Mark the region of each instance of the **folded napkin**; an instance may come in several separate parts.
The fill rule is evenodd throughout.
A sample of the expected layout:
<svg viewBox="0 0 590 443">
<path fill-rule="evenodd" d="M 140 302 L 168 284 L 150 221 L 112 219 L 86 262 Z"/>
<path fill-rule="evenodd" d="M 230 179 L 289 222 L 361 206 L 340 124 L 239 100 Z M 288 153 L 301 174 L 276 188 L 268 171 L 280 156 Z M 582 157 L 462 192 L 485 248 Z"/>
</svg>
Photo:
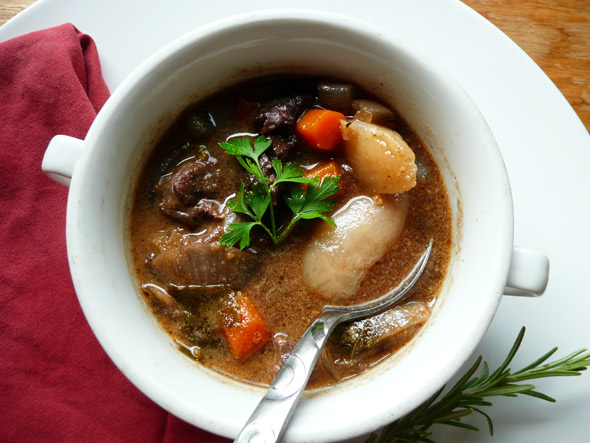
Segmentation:
<svg viewBox="0 0 590 443">
<path fill-rule="evenodd" d="M 0 383 L 0 442 L 158 442 L 227 441 L 191 426 L 164 411 L 135 388 L 111 362 L 98 343 L 85 320 L 75 295 L 68 268 L 65 241 L 65 222 L 67 189 L 45 177 L 40 168 L 44 150 L 54 134 L 62 134 L 83 138 L 96 115 L 110 95 L 103 80 L 97 50 L 94 41 L 69 23 L 0 43 Z"/>
</svg>

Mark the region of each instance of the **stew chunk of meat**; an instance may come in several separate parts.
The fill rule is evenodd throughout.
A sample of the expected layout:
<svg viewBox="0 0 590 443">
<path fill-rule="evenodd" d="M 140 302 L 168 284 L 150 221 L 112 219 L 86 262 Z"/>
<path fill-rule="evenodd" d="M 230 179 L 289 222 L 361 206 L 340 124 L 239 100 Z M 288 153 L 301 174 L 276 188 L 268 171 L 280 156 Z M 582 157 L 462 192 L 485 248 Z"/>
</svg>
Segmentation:
<svg viewBox="0 0 590 443">
<path fill-rule="evenodd" d="M 204 151 L 202 156 L 191 158 L 180 163 L 172 173 L 161 178 L 156 188 L 160 198 L 159 206 L 165 214 L 187 225 L 193 226 L 199 223 L 203 218 L 223 219 L 223 206 L 215 197 L 223 199 L 224 194 L 228 194 L 227 184 L 216 159 Z"/>
<path fill-rule="evenodd" d="M 272 100 L 263 106 L 253 118 L 253 123 L 260 128 L 260 133 L 265 134 L 271 132 L 280 128 L 285 129 L 289 127 L 294 127 L 298 119 L 307 107 L 310 101 L 309 97 L 303 96 L 297 96 L 295 97 L 288 97 Z"/>
<path fill-rule="evenodd" d="M 256 255 L 236 248 L 231 248 L 214 243 L 192 243 L 165 250 L 154 257 L 150 262 L 150 267 L 163 284 L 171 283 L 177 285 L 195 285 L 202 286 L 223 284 L 238 288 L 248 280 L 258 263 Z"/>
<path fill-rule="evenodd" d="M 295 126 L 299 118 L 312 101 L 310 97 L 299 95 L 295 97 L 285 97 L 269 101 L 256 112 L 252 119 L 254 126 L 259 129 L 261 134 L 266 134 L 273 141 L 273 152 L 276 157 L 285 157 L 297 144 L 299 139 L 295 131 Z"/>
</svg>

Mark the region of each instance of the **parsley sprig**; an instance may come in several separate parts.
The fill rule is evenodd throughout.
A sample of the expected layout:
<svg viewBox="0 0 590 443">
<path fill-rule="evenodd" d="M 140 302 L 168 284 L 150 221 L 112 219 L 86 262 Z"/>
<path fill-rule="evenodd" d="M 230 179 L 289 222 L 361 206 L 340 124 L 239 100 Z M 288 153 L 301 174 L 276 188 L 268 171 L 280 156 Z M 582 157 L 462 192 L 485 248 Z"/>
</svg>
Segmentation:
<svg viewBox="0 0 590 443">
<path fill-rule="evenodd" d="M 232 223 L 227 227 L 227 232 L 222 235 L 220 244 L 233 247 L 238 242 L 241 249 L 249 246 L 251 230 L 257 226 L 269 235 L 275 245 L 281 243 L 299 220 L 319 218 L 333 225 L 335 223 L 324 214 L 333 209 L 334 201 L 328 199 L 340 190 L 339 183 L 340 177 L 311 178 L 305 177 L 303 169 L 295 163 L 283 164 L 277 157 L 271 161 L 276 177 L 272 179 L 264 174 L 260 161 L 261 156 L 273 143 L 260 135 L 252 142 L 247 137 L 235 138 L 220 144 L 227 154 L 235 156 L 242 167 L 256 179 L 248 192 L 243 182 L 235 197 L 226 204 L 231 211 L 248 216 L 252 221 Z M 275 210 L 271 201 L 273 190 L 283 184 L 304 184 L 308 186 L 292 186 L 282 195 L 293 215 L 284 228 L 278 229 Z"/>
<path fill-rule="evenodd" d="M 543 364 L 556 352 L 557 348 L 552 349 L 541 357 L 520 370 L 513 372 L 508 367 L 521 344 L 525 331 L 523 326 L 506 359 L 494 372 L 490 373 L 487 362 L 484 362 L 482 373 L 478 376 L 474 376 L 482 361 L 481 355 L 473 365 L 447 393 L 441 397 L 444 387 L 427 401 L 409 414 L 385 427 L 379 434 L 372 434 L 366 443 L 403 442 L 412 443 L 435 443 L 429 437 L 431 436 L 430 427 L 436 424 L 444 424 L 479 432 L 477 427 L 461 421 L 462 418 L 476 412 L 486 418 L 490 435 L 493 435 L 493 424 L 491 418 L 482 408 L 493 404 L 485 398 L 497 396 L 517 397 L 518 394 L 530 396 L 551 402 L 556 402 L 553 398 L 535 390 L 535 386 L 524 382 L 538 378 L 579 375 L 590 366 L 590 353 L 585 349 L 581 349 L 555 361 Z"/>
</svg>

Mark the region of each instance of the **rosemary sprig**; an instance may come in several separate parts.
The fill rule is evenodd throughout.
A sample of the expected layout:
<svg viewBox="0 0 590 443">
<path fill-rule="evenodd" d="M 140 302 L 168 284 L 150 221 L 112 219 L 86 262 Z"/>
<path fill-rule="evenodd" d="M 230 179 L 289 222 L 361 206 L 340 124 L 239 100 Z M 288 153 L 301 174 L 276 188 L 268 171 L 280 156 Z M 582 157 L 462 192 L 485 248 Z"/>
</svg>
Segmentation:
<svg viewBox="0 0 590 443">
<path fill-rule="evenodd" d="M 521 344 L 525 331 L 523 326 L 505 361 L 491 374 L 488 365 L 485 361 L 480 376 L 474 376 L 482 361 L 481 355 L 460 380 L 445 394 L 441 397 L 444 387 L 423 404 L 409 414 L 385 427 L 378 434 L 374 433 L 368 438 L 367 443 L 401 442 L 414 443 L 435 443 L 429 437 L 433 434 L 429 430 L 434 424 L 444 424 L 474 431 L 480 431 L 476 426 L 462 422 L 461 418 L 476 412 L 486 418 L 490 435 L 493 435 L 493 425 L 491 417 L 481 409 L 493 405 L 486 399 L 495 396 L 517 397 L 519 393 L 555 403 L 553 398 L 535 390 L 535 386 L 524 382 L 539 378 L 565 376 L 577 376 L 590 365 L 590 353 L 585 349 L 581 349 L 553 362 L 545 363 L 557 350 L 557 346 L 519 371 L 513 372 L 508 367 Z"/>
</svg>

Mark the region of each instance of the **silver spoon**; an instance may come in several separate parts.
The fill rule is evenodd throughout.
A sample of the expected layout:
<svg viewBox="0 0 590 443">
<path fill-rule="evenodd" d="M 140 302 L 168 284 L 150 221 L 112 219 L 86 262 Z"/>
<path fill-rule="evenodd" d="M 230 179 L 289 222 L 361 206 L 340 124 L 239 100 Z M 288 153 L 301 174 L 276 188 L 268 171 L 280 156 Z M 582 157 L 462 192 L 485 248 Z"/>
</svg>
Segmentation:
<svg viewBox="0 0 590 443">
<path fill-rule="evenodd" d="M 372 315 L 388 308 L 405 296 L 418 280 L 424 270 L 432 249 L 433 242 L 431 239 L 428 246 L 412 270 L 399 285 L 380 297 L 365 303 L 346 306 L 326 305 L 321 314 L 311 325 L 303 335 L 277 374 L 265 395 L 259 403 L 234 442 L 241 443 L 267 443 L 279 441 L 293 413 L 295 408 L 329 336 L 339 323 Z"/>
</svg>

